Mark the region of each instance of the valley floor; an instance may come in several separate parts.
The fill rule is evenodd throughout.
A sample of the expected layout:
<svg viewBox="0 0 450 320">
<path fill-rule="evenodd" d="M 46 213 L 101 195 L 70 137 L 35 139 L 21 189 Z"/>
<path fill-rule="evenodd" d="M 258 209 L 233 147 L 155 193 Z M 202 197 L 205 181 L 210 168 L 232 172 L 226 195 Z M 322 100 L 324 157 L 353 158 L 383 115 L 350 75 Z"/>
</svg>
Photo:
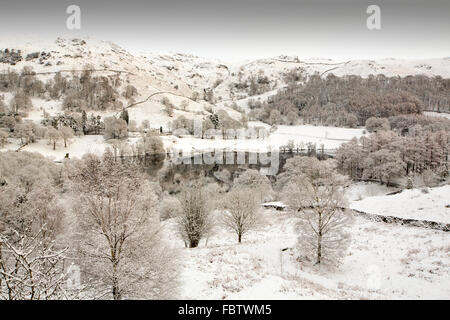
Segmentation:
<svg viewBox="0 0 450 320">
<path fill-rule="evenodd" d="M 351 229 L 352 241 L 348 254 L 342 265 L 336 270 L 330 270 L 303 265 L 295 260 L 295 246 L 296 238 L 294 230 L 295 219 L 289 213 L 266 210 L 264 214 L 266 221 L 265 227 L 251 233 L 238 245 L 236 239 L 231 233 L 219 232 L 208 240 L 208 245 L 203 241 L 199 247 L 194 249 L 182 248 L 182 288 L 179 298 L 188 299 L 387 299 L 448 299 L 450 295 L 450 235 L 446 232 L 435 230 L 369 221 L 357 216 Z M 182 242 L 172 233 L 173 243 L 183 246 Z"/>
<path fill-rule="evenodd" d="M 288 211 L 263 210 L 264 222 L 259 229 L 248 233 L 244 238 L 242 244 L 238 244 L 235 235 L 221 228 L 207 242 L 203 239 L 199 247 L 193 249 L 183 248 L 184 244 L 176 235 L 174 221 L 166 220 L 167 235 L 173 245 L 181 249 L 182 260 L 182 288 L 179 298 L 188 299 L 448 299 L 450 295 L 450 236 L 448 232 L 418 227 L 372 221 L 362 217 L 356 217 L 351 227 L 352 243 L 342 264 L 338 269 L 333 270 L 322 267 L 318 268 L 297 261 L 295 225 L 297 219 Z"/>
<path fill-rule="evenodd" d="M 321 126 L 301 125 L 296 126 L 279 126 L 277 130 L 264 139 L 202 139 L 191 136 L 181 137 L 176 137 L 172 135 L 161 136 L 167 151 L 176 150 L 186 152 L 211 151 L 215 149 L 220 150 L 266 152 L 270 149 L 278 148 L 287 145 L 291 140 L 295 145 L 301 143 L 303 149 L 306 149 L 308 143 L 314 143 L 319 150 L 322 144 L 326 150 L 334 150 L 339 147 L 342 143 L 350 141 L 354 137 L 359 137 L 363 135 L 363 129 L 353 129 Z M 100 135 L 85 135 L 87 136 L 74 137 L 69 141 L 66 148 L 62 141 L 57 142 L 55 151 L 47 139 L 42 139 L 37 142 L 24 146 L 21 151 L 37 152 L 50 157 L 60 162 L 65 156 L 67 152 L 71 158 L 81 158 L 84 154 L 91 153 L 102 155 L 106 148 L 111 148 L 111 144 Z M 20 139 L 9 138 L 9 143 L 0 151 L 13 150 L 17 150 L 21 145 Z M 132 145 L 139 141 L 140 133 L 130 133 L 128 138 L 123 140 Z"/>
</svg>

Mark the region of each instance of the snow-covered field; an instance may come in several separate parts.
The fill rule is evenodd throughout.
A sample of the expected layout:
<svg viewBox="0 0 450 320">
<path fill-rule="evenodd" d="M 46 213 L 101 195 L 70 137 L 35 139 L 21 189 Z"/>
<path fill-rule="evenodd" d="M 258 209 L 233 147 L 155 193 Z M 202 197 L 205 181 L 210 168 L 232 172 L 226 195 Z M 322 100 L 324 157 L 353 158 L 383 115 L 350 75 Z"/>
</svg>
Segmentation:
<svg viewBox="0 0 450 320">
<path fill-rule="evenodd" d="M 217 149 L 226 149 L 232 151 L 257 151 L 264 152 L 287 145 L 292 140 L 295 144 L 302 143 L 305 149 L 307 143 L 315 143 L 318 149 L 323 143 L 325 149 L 336 149 L 344 142 L 348 141 L 353 137 L 359 137 L 364 134 L 362 129 L 353 129 L 329 127 L 305 125 L 298 126 L 279 126 L 277 130 L 264 139 L 202 139 L 191 136 L 184 136 L 179 138 L 174 136 L 161 136 L 166 149 L 172 150 L 176 149 L 184 152 L 205 151 Z M 37 152 L 60 161 L 68 152 L 70 157 L 81 157 L 87 153 L 102 154 L 109 145 L 102 136 L 96 135 L 87 135 L 89 136 L 74 137 L 65 149 L 61 140 L 57 145 L 56 150 L 50 145 L 46 139 L 42 139 L 35 143 L 26 146 L 21 150 L 25 151 Z M 10 143 L 0 150 L 16 150 L 20 145 L 19 140 L 15 139 L 10 139 Z M 132 143 L 138 140 L 130 137 L 127 142 Z"/>
<path fill-rule="evenodd" d="M 432 221 L 446 223 L 450 223 L 450 185 L 440 187 L 430 188 L 425 192 L 420 189 L 403 190 L 400 194 L 368 197 L 359 201 L 353 201 L 350 206 L 353 209 L 369 213 L 388 216 L 393 216 L 403 218 Z"/>
<path fill-rule="evenodd" d="M 166 148 L 181 150 L 185 152 L 194 151 L 218 149 L 227 149 L 231 151 L 260 151 L 264 152 L 270 149 L 278 148 L 281 146 L 286 146 L 291 140 L 295 144 L 299 144 L 303 143 L 303 148 L 306 148 L 307 143 L 315 143 L 318 149 L 323 144 L 325 149 L 337 149 L 342 143 L 350 141 L 354 137 L 359 137 L 363 135 L 363 129 L 353 129 L 332 127 L 305 125 L 290 126 L 280 125 L 277 129 L 266 138 L 256 139 L 202 139 L 189 136 L 184 136 L 179 138 L 172 136 L 162 137 Z"/>
<path fill-rule="evenodd" d="M 351 201 L 355 201 L 364 199 L 368 197 L 380 196 L 384 196 L 388 193 L 393 192 L 398 190 L 398 188 L 390 187 L 373 182 L 355 182 L 346 188 L 345 193 L 347 200 Z"/>
<path fill-rule="evenodd" d="M 450 235 L 446 232 L 435 230 L 369 221 L 357 216 L 351 229 L 352 243 L 343 264 L 336 270 L 320 269 L 314 267 L 303 265 L 295 260 L 296 253 L 295 249 L 296 237 L 294 225 L 296 220 L 290 213 L 264 209 L 264 226 L 244 237 L 242 244 L 237 244 L 235 235 L 222 230 L 210 238 L 206 247 L 204 240 L 197 249 L 183 248 L 183 242 L 175 236 L 173 221 L 167 221 L 167 233 L 171 243 L 181 249 L 182 259 L 182 288 L 179 298 L 194 299 L 369 299 L 448 299 L 450 295 Z M 280 249 L 290 248 L 284 252 Z"/>
</svg>

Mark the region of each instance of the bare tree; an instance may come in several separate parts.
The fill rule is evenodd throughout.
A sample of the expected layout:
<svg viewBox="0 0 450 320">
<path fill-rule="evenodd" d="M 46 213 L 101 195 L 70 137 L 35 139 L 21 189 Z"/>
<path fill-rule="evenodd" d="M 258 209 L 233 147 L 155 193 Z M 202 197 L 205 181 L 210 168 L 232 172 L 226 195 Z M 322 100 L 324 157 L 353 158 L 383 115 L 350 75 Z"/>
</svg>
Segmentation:
<svg viewBox="0 0 450 320">
<path fill-rule="evenodd" d="M 161 103 L 165 106 L 165 110 L 167 113 L 169 117 L 173 117 L 174 109 L 175 108 L 174 106 L 167 97 L 163 97 L 161 101 Z"/>
<path fill-rule="evenodd" d="M 223 213 L 222 220 L 225 226 L 232 231 L 235 232 L 238 238 L 238 242 L 241 243 L 243 236 L 249 231 L 256 227 L 259 220 L 258 211 L 258 197 L 253 190 L 244 188 L 233 188 L 224 198 L 222 204 Z"/>
<path fill-rule="evenodd" d="M 253 169 L 248 169 L 237 177 L 234 181 L 234 186 L 236 187 L 252 189 L 256 192 L 259 201 L 266 201 L 272 198 L 273 192 L 271 184 L 267 176 L 263 175 L 258 171 Z"/>
<path fill-rule="evenodd" d="M 15 113 L 16 114 L 18 114 L 20 110 L 29 110 L 33 108 L 33 106 L 31 100 L 29 96 L 23 92 L 17 92 L 12 99 L 11 98 L 10 105 L 11 111 Z"/>
<path fill-rule="evenodd" d="M 213 224 L 210 207 L 208 201 L 207 192 L 198 181 L 192 184 L 184 186 L 180 194 L 179 199 L 182 209 L 181 215 L 177 218 L 177 222 L 180 235 L 185 242 L 186 246 L 193 248 L 197 247 L 201 239 L 209 234 Z"/>
<path fill-rule="evenodd" d="M 298 215 L 300 220 L 297 229 L 299 233 L 298 243 L 301 255 L 309 259 L 315 259 L 316 265 L 325 262 L 332 264 L 337 264 L 343 256 L 348 246 L 350 237 L 346 230 L 351 218 L 344 208 L 346 204 L 342 188 L 346 181 L 345 177 L 336 173 L 333 160 L 321 161 L 311 157 L 303 157 L 299 159 L 304 163 L 305 170 L 292 178 L 283 190 L 288 204 Z"/>
<path fill-rule="evenodd" d="M 60 233 L 60 223 L 63 212 L 63 208 L 59 205 L 56 192 L 43 173 L 48 170 L 44 162 L 34 165 L 41 168 L 39 177 L 28 177 L 28 181 L 35 179 L 40 180 L 32 184 L 26 182 L 24 186 L 22 178 L 9 180 L 8 184 L 0 186 L 0 248 L 0 299 L 19 300 L 61 299 L 70 297 L 64 285 L 66 277 L 64 266 L 66 260 L 65 253 L 66 249 L 55 241 Z M 21 165 L 26 164 L 30 160 L 25 157 L 15 157 L 22 160 Z M 28 176 L 33 174 L 33 169 L 23 172 Z M 28 164 L 29 168 L 34 164 Z"/>
<path fill-rule="evenodd" d="M 67 146 L 67 142 L 74 136 L 74 132 L 72 128 L 63 126 L 65 127 L 61 127 L 59 130 L 62 140 L 63 138 L 64 144 L 65 149 Z"/>
<path fill-rule="evenodd" d="M 365 125 L 369 133 L 370 132 L 385 131 L 390 130 L 390 124 L 388 118 L 383 118 L 371 117 L 366 120 Z"/>
<path fill-rule="evenodd" d="M 157 199 L 150 184 L 136 165 L 132 164 L 125 165 L 115 161 L 111 152 L 107 150 L 102 159 L 92 155 L 87 157 L 76 175 L 75 196 L 78 204 L 76 212 L 78 216 L 80 244 L 79 250 L 84 272 L 89 277 L 85 280 L 92 284 L 96 293 L 105 297 L 109 296 L 116 300 L 124 298 L 169 298 L 176 286 L 176 261 L 170 250 L 164 246 L 161 239 L 161 228 L 158 214 L 156 210 L 157 204 Z"/>
<path fill-rule="evenodd" d="M 67 298 L 68 296 L 65 291 L 65 286 L 66 274 L 64 268 L 65 255 L 64 255 L 65 249 L 57 250 L 54 247 L 53 242 L 46 241 L 44 233 L 45 225 L 38 232 L 29 236 L 25 234 L 20 235 L 19 240 L 14 243 L 8 240 L 7 237 L 0 235 L 0 299 L 15 300 L 37 300 L 60 299 Z"/>
<path fill-rule="evenodd" d="M 126 121 L 122 119 L 118 119 L 114 117 L 108 117 L 104 119 L 105 125 L 105 130 L 104 135 L 105 139 L 121 139 L 127 136 L 128 134 L 128 126 Z"/>
<path fill-rule="evenodd" d="M 53 128 L 49 128 L 46 133 L 46 136 L 49 141 L 49 143 L 53 145 L 53 151 L 54 149 L 55 151 L 57 142 L 61 139 L 61 133 L 56 129 L 52 127 Z"/>
</svg>

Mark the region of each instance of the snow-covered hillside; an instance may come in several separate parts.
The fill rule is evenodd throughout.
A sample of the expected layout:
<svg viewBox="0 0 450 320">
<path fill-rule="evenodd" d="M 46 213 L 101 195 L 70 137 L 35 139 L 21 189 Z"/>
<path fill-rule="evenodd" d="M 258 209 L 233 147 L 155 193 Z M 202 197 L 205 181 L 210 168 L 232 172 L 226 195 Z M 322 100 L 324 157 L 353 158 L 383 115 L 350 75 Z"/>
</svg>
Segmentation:
<svg viewBox="0 0 450 320">
<path fill-rule="evenodd" d="M 353 201 L 350 207 L 360 211 L 381 215 L 398 217 L 407 219 L 424 220 L 446 223 L 450 223 L 450 185 L 426 189 L 416 189 L 404 190 L 400 193 L 392 195 L 378 196 L 368 197 L 359 201 Z"/>
<path fill-rule="evenodd" d="M 209 59 L 181 53 L 167 54 L 147 53 L 140 55 L 134 55 L 113 43 L 91 39 L 65 39 L 59 38 L 54 41 L 11 39 L 1 39 L 0 47 L 18 53 L 22 58 L 12 63 L 0 63 L 0 72 L 10 69 L 20 72 L 26 65 L 32 67 L 38 78 L 44 81 L 53 78 L 57 71 L 68 75 L 79 73 L 87 68 L 99 76 L 119 76 L 122 82 L 119 92 L 127 85 L 132 85 L 138 90 L 133 105 L 128 108 L 130 120 L 134 120 L 138 126 L 145 120 L 149 120 L 151 128 L 167 130 L 172 120 L 181 115 L 189 119 L 203 119 L 208 115 L 221 109 L 225 110 L 234 120 L 239 120 L 244 112 L 248 112 L 248 104 L 250 100 L 266 101 L 269 97 L 285 86 L 284 77 L 287 72 L 303 69 L 309 74 L 318 73 L 324 76 L 331 72 L 339 76 L 350 74 L 359 75 L 365 77 L 371 74 L 383 74 L 387 76 L 401 76 L 421 74 L 429 76 L 439 75 L 443 77 L 450 77 L 450 58 L 421 61 L 388 59 L 376 61 L 361 60 L 340 62 L 327 59 L 302 59 L 284 56 L 248 61 L 228 63 L 215 59 Z M 278 147 L 292 141 L 296 143 L 316 143 L 318 147 L 323 143 L 325 148 L 336 148 L 343 142 L 362 135 L 362 130 L 314 126 L 280 126 L 264 141 L 210 141 L 170 137 L 164 138 L 165 146 L 181 149 L 207 149 L 221 147 L 240 149 Z M 41 121 L 44 111 L 51 116 L 62 112 L 62 101 L 32 98 L 34 109 L 28 111 L 24 120 L 31 120 L 37 123 Z M 262 93 L 251 96 L 239 87 L 240 82 L 261 76 L 266 82 Z M 75 143 L 59 153 L 48 152 L 58 157 L 68 152 L 75 155 L 81 155 L 83 148 L 77 145 L 84 144 L 82 138 L 75 138 Z M 176 106 L 171 117 L 167 112 L 163 103 L 163 97 Z M 96 111 L 92 112 L 103 117 L 118 114 L 119 110 Z M 45 146 L 28 146 L 27 150 L 45 152 Z M 124 107 L 129 106 L 131 102 L 120 95 L 119 99 Z M 12 94 L 6 93 L 3 97 L 7 104 L 12 98 Z M 12 143 L 5 149 L 13 149 L 17 147 Z M 234 103 L 239 107 L 233 109 L 229 106 Z M 89 146 L 85 151 L 97 149 Z M 101 144 L 99 136 L 95 141 Z"/>
<path fill-rule="evenodd" d="M 100 74 L 120 74 L 126 82 L 135 86 L 138 90 L 139 97 L 135 101 L 142 101 L 155 92 L 167 92 L 135 106 L 141 108 L 155 110 L 154 114 L 160 113 L 157 107 L 162 96 L 190 98 L 197 94 L 202 102 L 201 104 L 188 99 L 189 104 L 198 105 L 197 109 L 202 109 L 209 103 L 202 98 L 206 91 L 212 91 L 219 109 L 234 101 L 244 109 L 249 96 L 239 90 L 233 93 L 230 87 L 242 80 L 262 75 L 268 78 L 268 86 L 266 92 L 249 98 L 264 100 L 284 86 L 284 74 L 293 70 L 304 69 L 307 74 L 318 73 L 322 75 L 332 73 L 338 76 L 349 75 L 358 75 L 365 77 L 371 74 L 383 74 L 387 76 L 402 76 L 422 74 L 428 76 L 450 77 L 450 58 L 419 60 L 386 59 L 374 61 L 369 60 L 335 61 L 328 59 L 302 59 L 284 56 L 248 61 L 228 63 L 217 59 L 209 59 L 181 53 L 167 54 L 149 53 L 134 55 L 113 43 L 91 39 L 65 39 L 59 38 L 54 41 L 11 39 L 0 39 L 0 48 L 21 51 L 22 60 L 12 64 L 0 63 L 0 72 L 11 68 L 19 71 L 25 66 L 31 66 L 43 80 L 52 77 L 55 72 L 76 72 L 88 66 Z"/>
<path fill-rule="evenodd" d="M 180 298 L 187 299 L 446 299 L 450 294 L 450 259 L 448 253 L 450 249 L 450 238 L 446 232 L 436 230 L 375 222 L 359 217 L 355 218 L 354 224 L 351 229 L 352 243 L 347 257 L 340 268 L 334 271 L 308 267 L 295 260 L 297 254 L 295 224 L 297 219 L 290 213 L 271 210 L 264 210 L 264 226 L 249 233 L 242 244 L 238 244 L 231 233 L 221 230 L 208 239 L 208 245 L 203 241 L 197 249 L 182 249 L 183 262 L 182 277 L 183 286 L 180 293 Z M 173 221 L 168 220 L 165 227 L 167 237 L 174 246 L 179 248 L 181 240 L 175 235 Z"/>
</svg>

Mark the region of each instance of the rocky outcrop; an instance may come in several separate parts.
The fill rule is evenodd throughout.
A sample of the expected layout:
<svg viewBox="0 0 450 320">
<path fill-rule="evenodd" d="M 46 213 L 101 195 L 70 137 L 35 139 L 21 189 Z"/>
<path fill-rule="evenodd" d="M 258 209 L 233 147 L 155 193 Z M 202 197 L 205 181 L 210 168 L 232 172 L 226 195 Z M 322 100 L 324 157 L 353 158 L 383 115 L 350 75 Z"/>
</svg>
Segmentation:
<svg viewBox="0 0 450 320">
<path fill-rule="evenodd" d="M 15 65 L 15 64 L 23 59 L 21 50 L 9 49 L 7 48 L 3 50 L 0 50 L 0 63 Z"/>
</svg>

